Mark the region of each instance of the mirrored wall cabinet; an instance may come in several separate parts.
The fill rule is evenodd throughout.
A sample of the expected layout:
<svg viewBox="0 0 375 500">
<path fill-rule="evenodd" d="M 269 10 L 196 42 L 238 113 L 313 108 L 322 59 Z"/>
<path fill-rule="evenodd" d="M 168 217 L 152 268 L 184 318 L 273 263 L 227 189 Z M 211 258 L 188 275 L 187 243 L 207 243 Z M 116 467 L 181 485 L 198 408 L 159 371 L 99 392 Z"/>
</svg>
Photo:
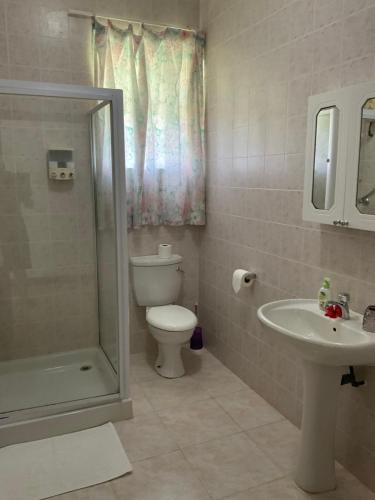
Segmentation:
<svg viewBox="0 0 375 500">
<path fill-rule="evenodd" d="M 375 231 L 375 81 L 313 96 L 309 98 L 303 216 L 303 220 L 344 227 L 356 228 Z"/>
</svg>

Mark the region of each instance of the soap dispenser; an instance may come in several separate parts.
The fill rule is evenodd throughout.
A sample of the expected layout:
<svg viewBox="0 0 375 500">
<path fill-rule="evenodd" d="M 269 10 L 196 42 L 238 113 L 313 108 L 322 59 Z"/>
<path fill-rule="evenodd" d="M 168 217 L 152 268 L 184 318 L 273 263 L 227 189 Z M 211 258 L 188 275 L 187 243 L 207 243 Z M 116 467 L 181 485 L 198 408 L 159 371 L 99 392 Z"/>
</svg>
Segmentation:
<svg viewBox="0 0 375 500">
<path fill-rule="evenodd" d="M 331 283 L 330 278 L 325 277 L 323 281 L 322 287 L 321 287 L 319 291 L 318 298 L 319 307 L 321 311 L 325 312 L 328 303 L 331 299 Z"/>
</svg>

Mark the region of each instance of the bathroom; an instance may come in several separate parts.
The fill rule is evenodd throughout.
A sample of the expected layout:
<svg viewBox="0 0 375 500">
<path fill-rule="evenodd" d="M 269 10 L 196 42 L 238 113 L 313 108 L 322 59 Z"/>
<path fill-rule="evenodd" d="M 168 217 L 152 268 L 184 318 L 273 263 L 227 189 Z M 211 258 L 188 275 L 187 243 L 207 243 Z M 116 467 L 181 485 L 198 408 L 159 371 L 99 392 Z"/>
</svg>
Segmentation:
<svg viewBox="0 0 375 500">
<path fill-rule="evenodd" d="M 364 361 L 342 363 L 334 373 L 319 371 L 321 387 L 315 390 L 316 403 L 304 399 L 302 358 L 281 339 L 281 333 L 260 322 L 258 309 L 274 301 L 300 299 L 316 300 L 325 277 L 330 277 L 332 301 L 345 291 L 350 294 L 351 320 L 375 302 L 374 222 L 363 217 L 371 213 L 373 181 L 368 174 L 356 195 L 362 207 L 352 218 L 338 214 L 325 223 L 323 213 L 306 206 L 306 164 L 312 165 L 315 120 L 313 111 L 357 102 L 345 93 L 348 88 L 363 90 L 368 83 L 375 93 L 375 0 L 0 0 L 0 148 L 0 446 L 0 464 L 5 464 L 7 448 L 113 422 L 133 472 L 96 480 L 43 496 L 13 496 L 13 500 L 38 498 L 131 500 L 288 499 L 313 498 L 349 500 L 375 498 L 375 399 L 372 395 L 375 373 L 369 348 Z M 97 83 L 92 52 L 93 13 L 101 23 L 133 21 L 136 34 L 141 21 L 152 30 L 170 26 L 205 39 L 203 54 L 205 107 L 205 212 L 198 223 L 143 225 L 126 229 L 123 157 L 121 99 Z M 182 349 L 184 375 L 169 379 L 156 371 L 157 344 L 147 321 L 145 307 L 137 305 L 132 259 L 157 254 L 159 245 L 168 243 L 182 260 L 175 263 L 183 286 L 176 303 L 193 313 L 198 303 L 198 320 L 203 332 L 203 350 Z M 301 444 L 302 411 L 308 408 L 326 426 L 311 437 L 335 450 L 336 473 L 324 465 L 324 451 L 318 450 L 323 477 L 327 472 L 329 486 L 305 487 L 300 468 L 295 482 Z M 36 393 L 25 377 L 9 380 L 3 370 L 46 356 L 56 364 L 66 352 L 76 353 L 62 361 L 83 371 L 45 369 Z M 110 130 L 115 164 L 109 190 L 101 171 L 106 165 L 95 165 L 95 180 L 90 169 L 90 133 L 99 138 Z M 73 154 L 75 180 L 60 182 L 47 178 L 45 151 Z M 341 165 L 350 163 L 349 153 L 341 146 L 336 167 L 337 200 L 357 182 Z M 369 172 L 372 126 L 370 104 L 360 135 L 367 148 L 360 157 L 363 176 Z M 257 276 L 237 294 L 232 289 L 233 272 L 242 269 Z M 346 121 L 346 141 L 340 115 L 338 144 L 351 143 L 352 120 Z M 23 218 L 14 244 L 9 217 Z M 324 411 L 327 393 L 338 402 L 334 415 Z M 9 500 L 3 489 L 10 479 L 0 472 L 0 499 Z M 340 388 L 341 377 L 354 365 L 353 378 Z M 327 319 L 336 329 L 346 328 L 344 319 Z M 303 472 L 314 479 L 314 459 Z M 121 274 L 116 294 L 107 293 Z M 95 182 L 95 198 L 90 196 L 90 182 Z M 52 483 L 51 477 L 39 477 L 39 483 Z M 12 480 L 26 476 L 16 472 L 11 473 Z M 87 374 L 91 384 L 78 383 Z M 130 166 L 125 150 L 125 168 Z M 118 204 L 106 205 L 109 198 Z"/>
</svg>

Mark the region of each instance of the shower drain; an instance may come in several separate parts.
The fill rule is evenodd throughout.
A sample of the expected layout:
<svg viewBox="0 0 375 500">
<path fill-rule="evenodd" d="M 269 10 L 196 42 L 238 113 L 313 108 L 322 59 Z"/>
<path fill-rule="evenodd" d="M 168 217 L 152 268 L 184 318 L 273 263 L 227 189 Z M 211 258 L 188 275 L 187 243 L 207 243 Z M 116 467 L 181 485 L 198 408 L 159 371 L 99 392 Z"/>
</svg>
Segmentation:
<svg viewBox="0 0 375 500">
<path fill-rule="evenodd" d="M 92 369 L 92 366 L 90 365 L 84 365 L 80 367 L 80 371 L 87 371 Z"/>
</svg>

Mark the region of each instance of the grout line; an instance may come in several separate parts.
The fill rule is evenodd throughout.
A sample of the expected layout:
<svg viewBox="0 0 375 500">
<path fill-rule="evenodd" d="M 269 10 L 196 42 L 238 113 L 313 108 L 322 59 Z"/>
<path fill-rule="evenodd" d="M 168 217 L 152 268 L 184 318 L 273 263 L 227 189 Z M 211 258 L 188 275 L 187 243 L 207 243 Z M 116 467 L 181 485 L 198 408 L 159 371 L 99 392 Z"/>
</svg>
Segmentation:
<svg viewBox="0 0 375 500">
<path fill-rule="evenodd" d="M 229 243 L 233 247 L 243 248 L 247 248 L 270 257 L 277 257 L 282 260 L 286 261 L 292 264 L 298 264 L 316 271 L 323 272 L 328 272 L 332 273 L 336 276 L 347 279 L 348 278 L 365 283 L 372 285 L 373 283 L 365 281 L 358 276 L 349 275 L 338 272 L 326 267 L 313 265 L 301 260 L 295 260 L 275 254 L 270 253 L 256 247 L 251 247 L 232 242 L 226 239 L 210 236 L 211 239 L 221 241 L 219 242 Z M 320 233 L 325 232 L 318 229 L 312 228 L 304 228 L 301 226 L 291 226 L 289 227 L 300 228 L 304 230 L 317 232 Z M 221 290 L 210 283 L 203 280 L 200 281 L 210 285 L 219 290 Z M 278 288 L 282 291 L 284 290 L 272 284 L 268 284 L 273 288 Z M 330 231 L 326 231 L 325 233 L 330 234 L 336 234 Z M 289 225 L 281 223 L 280 225 Z M 258 220 L 261 222 L 268 222 L 264 221 Z M 263 282 L 266 284 L 268 282 Z"/>
<path fill-rule="evenodd" d="M 290 473 L 288 473 L 284 475 L 284 476 L 270 480 L 252 487 L 237 493 L 245 493 L 249 492 L 250 495 L 252 492 L 257 492 L 255 491 L 262 488 L 265 486 L 271 485 L 289 477 L 290 477 Z M 226 499 L 230 500 L 233 496 L 233 494 L 231 494 L 231 495 L 223 497 L 219 500 L 226 500 Z M 297 486 L 295 486 L 297 490 L 298 490 Z M 251 499 L 251 495 L 249 499 L 250 500 Z"/>
<path fill-rule="evenodd" d="M 203 491 L 205 491 L 209 497 L 210 498 L 214 500 L 216 500 L 214 498 L 209 492 L 208 488 L 201 478 L 198 469 L 196 469 L 194 465 L 189 461 L 183 449 L 181 449 L 180 452 L 182 455 L 185 461 L 187 462 L 192 473 L 197 479 L 199 483 L 202 487 Z"/>
</svg>

